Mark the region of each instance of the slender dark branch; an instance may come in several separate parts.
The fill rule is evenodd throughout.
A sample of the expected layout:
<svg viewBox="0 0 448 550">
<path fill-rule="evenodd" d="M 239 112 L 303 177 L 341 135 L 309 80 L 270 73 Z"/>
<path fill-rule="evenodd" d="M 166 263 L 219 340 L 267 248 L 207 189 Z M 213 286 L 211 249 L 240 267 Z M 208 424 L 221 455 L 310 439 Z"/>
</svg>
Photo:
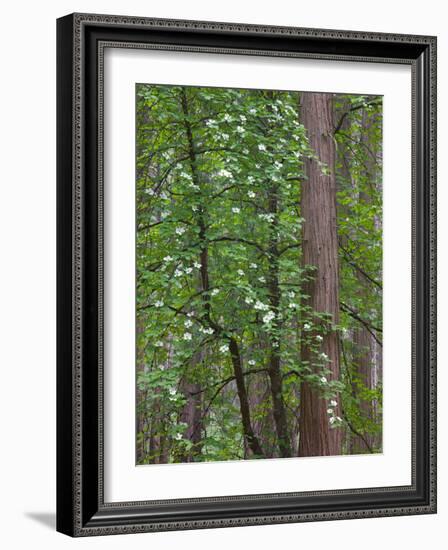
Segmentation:
<svg viewBox="0 0 448 550">
<path fill-rule="evenodd" d="M 345 311 L 350 314 L 357 320 L 368 326 L 372 329 L 378 332 L 382 333 L 382 329 L 381 327 L 377 327 L 368 322 L 359 316 L 359 314 L 355 309 L 348 305 L 344 302 L 341 302 L 341 308 Z"/>
<path fill-rule="evenodd" d="M 278 255 L 280 256 L 286 252 L 288 250 L 293 249 L 291 248 L 296 248 L 301 246 L 301 243 L 295 243 L 286 246 L 279 250 Z"/>
<path fill-rule="evenodd" d="M 163 220 L 149 224 L 145 225 L 143 225 L 137 228 L 137 231 L 144 231 L 152 228 L 153 227 L 160 225 L 164 223 L 171 224 L 175 224 L 182 223 L 186 225 L 192 226 L 193 224 L 191 221 L 183 219 L 171 219 L 167 220 Z"/>
<path fill-rule="evenodd" d="M 377 156 L 365 142 L 359 141 L 351 136 L 346 132 L 344 131 L 340 131 L 340 135 L 342 135 L 347 139 L 351 141 L 357 145 L 364 147 L 371 156 L 375 162 L 376 160 L 377 162 Z M 350 150 L 353 151 L 353 149 Z"/>
<path fill-rule="evenodd" d="M 357 110 L 368 106 L 381 105 L 382 101 L 380 100 L 373 100 L 369 102 L 364 102 L 361 104 L 355 105 L 352 107 L 347 111 L 343 113 L 338 122 L 334 130 L 334 134 L 335 134 L 340 130 L 345 119 L 350 113 Z"/>
<path fill-rule="evenodd" d="M 360 273 L 369 281 L 380 289 L 382 290 L 382 284 L 376 280 L 366 272 L 354 261 L 353 257 L 349 251 L 339 242 L 339 246 L 343 253 L 344 260 L 353 267 Z"/>
<path fill-rule="evenodd" d="M 350 429 L 354 435 L 358 436 L 364 443 L 369 451 L 372 455 L 374 453 L 373 449 L 366 439 L 364 435 L 362 433 L 355 429 L 351 422 L 350 422 L 345 414 L 344 409 L 343 407 L 342 410 L 342 414 L 343 418 Z"/>
<path fill-rule="evenodd" d="M 204 393 L 209 390 L 217 386 L 221 389 L 226 385 L 235 379 L 235 374 L 226 378 L 207 387 L 202 389 L 195 392 L 188 392 L 192 396 L 197 395 L 201 393 Z M 246 376 L 263 372 L 267 372 L 267 368 L 262 368 L 258 369 L 253 369 L 243 372 L 243 376 Z"/>
<path fill-rule="evenodd" d="M 226 385 L 231 381 L 235 379 L 235 377 L 234 376 L 229 379 L 225 380 L 217 389 L 214 393 L 209 402 L 205 408 L 203 413 L 201 418 L 205 418 L 209 411 L 214 401 Z"/>
<path fill-rule="evenodd" d="M 201 290 L 192 294 L 188 299 L 181 307 L 177 308 L 173 306 L 168 305 L 165 307 L 167 307 L 178 314 L 188 315 L 188 312 L 184 311 L 184 308 L 196 297 L 201 295 L 205 293 L 207 291 Z M 138 311 L 152 308 L 155 305 L 151 304 L 144 304 L 146 305 L 138 306 L 137 309 Z"/>
<path fill-rule="evenodd" d="M 219 191 L 210 196 L 211 199 L 217 198 L 226 192 L 234 188 L 238 187 L 238 185 L 234 184 L 233 184 L 223 188 Z"/>
<path fill-rule="evenodd" d="M 378 344 L 382 347 L 382 342 L 377 336 L 374 331 L 382 332 L 382 328 L 372 326 L 366 321 L 359 316 L 357 312 L 342 302 L 340 302 L 340 308 L 353 318 L 362 324 L 372 336 Z"/>
<path fill-rule="evenodd" d="M 291 370 L 284 373 L 282 377 L 284 378 L 292 376 L 298 376 L 296 377 L 301 378 L 301 374 L 298 372 L 294 370 Z"/>
<path fill-rule="evenodd" d="M 202 416 L 203 418 L 207 416 L 208 412 L 214 401 L 225 387 L 231 382 L 237 378 L 235 376 L 231 376 L 225 379 L 219 386 L 215 392 L 210 399 L 207 406 L 205 407 L 204 412 Z M 243 376 L 257 372 L 266 372 L 266 369 L 259 369 L 257 370 L 248 371 L 243 373 Z M 189 395 L 195 395 L 194 393 Z M 200 391 L 196 393 L 201 393 Z"/>
<path fill-rule="evenodd" d="M 224 237 L 220 237 L 213 239 L 208 240 L 209 243 L 220 242 L 225 242 L 223 241 L 232 242 L 236 242 L 246 244 L 254 247 L 261 251 L 264 254 L 266 254 L 266 250 L 260 245 L 258 243 L 241 238 L 235 237 L 228 237 L 222 236 Z"/>
<path fill-rule="evenodd" d="M 137 226 L 137 231 L 145 231 L 152 228 L 164 223 L 164 220 L 161 220 L 159 221 L 145 225 L 138 227 Z"/>
</svg>

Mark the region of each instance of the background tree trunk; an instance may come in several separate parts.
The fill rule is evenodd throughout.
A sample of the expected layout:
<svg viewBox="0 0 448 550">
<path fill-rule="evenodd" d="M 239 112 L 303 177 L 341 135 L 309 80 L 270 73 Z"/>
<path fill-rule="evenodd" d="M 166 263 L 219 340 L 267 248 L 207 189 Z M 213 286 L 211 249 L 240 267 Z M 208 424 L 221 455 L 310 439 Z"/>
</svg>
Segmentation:
<svg viewBox="0 0 448 550">
<path fill-rule="evenodd" d="M 331 322 L 336 324 L 339 320 L 339 274 L 336 205 L 335 153 L 333 110 L 332 94 L 303 93 L 301 97 L 301 121 L 307 129 L 310 146 L 318 157 L 306 160 L 306 169 L 307 177 L 302 186 L 301 207 L 304 220 L 302 239 L 302 261 L 304 266 L 315 266 L 311 279 L 304 286 L 305 300 L 304 305 L 309 306 L 312 311 L 326 313 L 331 316 Z M 300 406 L 300 425 L 299 456 L 314 456 L 337 455 L 341 453 L 341 429 L 330 427 L 327 411 L 328 403 L 322 398 L 318 389 L 304 380 L 301 385 Z M 321 349 L 329 358 L 328 368 L 331 369 L 331 380 L 339 379 L 339 346 L 337 332 L 330 330 L 324 336 Z M 305 344 L 302 349 L 302 360 L 314 366 L 317 358 L 309 346 Z M 324 173 L 318 161 L 325 164 L 329 173 Z M 310 319 L 317 325 L 318 319 Z M 334 412 L 339 413 L 339 404 Z"/>
<path fill-rule="evenodd" d="M 277 337 L 270 339 L 270 351 L 268 375 L 270 382 L 274 421 L 277 437 L 279 452 L 281 457 L 291 457 L 292 453 L 287 421 L 285 406 L 283 400 L 283 396 L 280 349 L 280 343 Z M 270 304 L 272 309 L 276 316 L 273 322 L 277 334 L 281 328 L 281 322 L 278 316 L 281 297 L 281 291 L 279 283 L 279 254 L 277 241 L 278 239 L 278 198 L 279 190 L 275 182 L 271 182 L 269 186 L 269 205 L 268 210 L 274 217 L 270 232 L 268 253 L 270 266 L 268 279 Z"/>
<path fill-rule="evenodd" d="M 360 412 L 363 418 L 371 420 L 375 418 L 375 405 L 372 399 L 362 399 L 359 395 L 363 387 L 369 390 L 374 389 L 378 383 L 377 366 L 378 356 L 381 356 L 381 348 L 378 355 L 377 350 L 378 344 L 366 327 L 361 326 L 354 332 L 353 341 L 355 346 L 353 360 L 355 368 L 355 378 L 353 386 L 354 394 L 360 399 L 359 406 Z M 377 184 L 377 153 L 376 141 L 370 139 L 370 132 L 373 120 L 363 108 L 361 133 L 359 138 L 366 150 L 363 173 L 364 184 L 369 188 L 375 188 Z M 380 442 L 377 437 L 365 433 L 363 437 L 354 435 L 351 441 L 351 454 L 372 452 L 373 447 L 378 446 Z M 372 291 L 368 287 L 370 283 L 358 270 L 357 275 L 361 297 L 368 295 Z M 370 194 L 360 190 L 357 203 L 370 203 Z"/>
<path fill-rule="evenodd" d="M 204 359 L 206 353 L 205 349 L 201 349 L 193 356 L 190 366 L 190 370 L 186 372 L 186 376 L 182 380 L 180 386 L 180 391 L 184 394 L 186 401 L 181 412 L 179 420 L 187 425 L 182 437 L 193 445 L 184 451 L 180 458 L 180 462 L 193 462 L 196 456 L 201 455 L 202 444 L 201 444 L 203 432 L 203 392 L 200 384 L 194 381 L 194 370 L 199 367 Z"/>
<path fill-rule="evenodd" d="M 236 339 L 232 336 L 228 336 L 229 346 L 229 350 L 232 362 L 240 405 L 241 419 L 244 438 L 248 446 L 254 455 L 259 457 L 263 456 L 263 452 L 260 443 L 253 430 L 251 421 L 250 410 L 246 387 L 244 379 L 244 373 L 239 346 Z M 211 317 L 210 294 L 210 280 L 208 270 L 208 251 L 205 221 L 204 220 L 204 207 L 202 204 L 198 213 L 198 228 L 201 245 L 199 260 L 200 265 L 201 287 L 205 313 L 204 318 L 210 327 L 218 334 L 222 333 L 222 327 L 213 321 Z M 193 183 L 200 189 L 201 183 L 197 166 L 196 150 L 193 135 L 193 130 L 190 121 L 190 112 L 186 90 L 183 86 L 180 92 L 181 104 L 183 115 L 183 121 L 187 139 L 188 154 L 192 176 Z"/>
</svg>

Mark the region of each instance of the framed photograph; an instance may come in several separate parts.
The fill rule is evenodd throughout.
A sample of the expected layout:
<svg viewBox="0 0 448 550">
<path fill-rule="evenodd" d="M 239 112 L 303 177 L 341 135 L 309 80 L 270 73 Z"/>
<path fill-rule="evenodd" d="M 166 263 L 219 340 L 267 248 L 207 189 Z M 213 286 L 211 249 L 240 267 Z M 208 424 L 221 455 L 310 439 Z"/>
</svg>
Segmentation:
<svg viewBox="0 0 448 550">
<path fill-rule="evenodd" d="M 57 530 L 72 536 L 80 536 L 432 513 L 436 512 L 436 264 L 436 39 L 431 37 L 83 14 L 73 14 L 57 20 L 58 120 L 58 388 Z"/>
</svg>

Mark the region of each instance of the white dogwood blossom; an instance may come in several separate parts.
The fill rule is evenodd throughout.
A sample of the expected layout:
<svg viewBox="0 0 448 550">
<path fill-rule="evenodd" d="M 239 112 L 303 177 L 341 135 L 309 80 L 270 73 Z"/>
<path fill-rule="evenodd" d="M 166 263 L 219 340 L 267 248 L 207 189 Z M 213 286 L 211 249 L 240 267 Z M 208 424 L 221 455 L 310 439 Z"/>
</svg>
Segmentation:
<svg viewBox="0 0 448 550">
<path fill-rule="evenodd" d="M 263 321 L 264 323 L 268 323 L 274 319 L 275 317 L 275 313 L 271 311 L 270 311 L 263 316 Z"/>
<path fill-rule="evenodd" d="M 257 301 L 254 306 L 254 309 L 262 311 L 267 311 L 269 310 L 269 306 L 265 304 L 260 301 L 257 300 Z"/>
<path fill-rule="evenodd" d="M 229 178 L 232 178 L 233 176 L 231 172 L 225 169 L 221 169 L 220 171 L 219 169 L 218 176 Z"/>
</svg>

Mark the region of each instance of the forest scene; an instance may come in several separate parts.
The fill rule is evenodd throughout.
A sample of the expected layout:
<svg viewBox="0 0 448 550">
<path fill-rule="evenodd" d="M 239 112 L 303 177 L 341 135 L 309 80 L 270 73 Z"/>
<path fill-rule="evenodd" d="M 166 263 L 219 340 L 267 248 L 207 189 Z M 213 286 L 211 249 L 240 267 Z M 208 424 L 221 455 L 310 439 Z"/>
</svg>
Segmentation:
<svg viewBox="0 0 448 550">
<path fill-rule="evenodd" d="M 382 453 L 382 97 L 313 92 L 215 88 L 137 84 L 136 89 L 136 461 L 137 465 Z"/>
</svg>

